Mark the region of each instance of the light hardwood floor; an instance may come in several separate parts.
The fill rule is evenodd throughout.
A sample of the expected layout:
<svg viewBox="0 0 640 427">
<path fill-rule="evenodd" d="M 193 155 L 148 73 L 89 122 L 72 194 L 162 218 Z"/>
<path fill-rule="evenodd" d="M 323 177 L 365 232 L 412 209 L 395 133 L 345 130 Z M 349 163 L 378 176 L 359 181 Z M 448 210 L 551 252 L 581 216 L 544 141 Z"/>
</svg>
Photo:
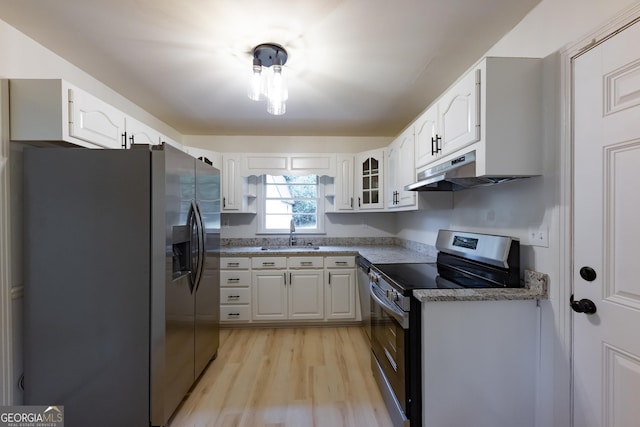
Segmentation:
<svg viewBox="0 0 640 427">
<path fill-rule="evenodd" d="M 237 426 L 302 427 L 312 426 L 325 427 L 355 426 L 360 427 L 392 427 L 391 422 L 374 379 L 371 374 L 368 344 L 360 328 L 355 327 L 319 328 L 222 329 L 218 357 L 210 365 L 170 422 L 169 427 L 233 427 Z"/>
</svg>

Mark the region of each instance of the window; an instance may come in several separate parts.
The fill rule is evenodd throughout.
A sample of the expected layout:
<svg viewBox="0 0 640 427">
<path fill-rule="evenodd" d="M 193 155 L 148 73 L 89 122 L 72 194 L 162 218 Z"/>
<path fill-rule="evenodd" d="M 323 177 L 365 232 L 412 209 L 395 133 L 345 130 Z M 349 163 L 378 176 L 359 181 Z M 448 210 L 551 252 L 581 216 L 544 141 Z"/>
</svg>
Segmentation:
<svg viewBox="0 0 640 427">
<path fill-rule="evenodd" d="M 312 233 L 323 232 L 323 222 L 322 189 L 318 175 L 296 176 L 285 176 L 263 175 L 261 182 L 261 202 L 262 210 L 260 216 L 259 232 L 270 233 L 288 233 L 290 229 L 290 223 L 293 218 L 297 233 Z"/>
</svg>

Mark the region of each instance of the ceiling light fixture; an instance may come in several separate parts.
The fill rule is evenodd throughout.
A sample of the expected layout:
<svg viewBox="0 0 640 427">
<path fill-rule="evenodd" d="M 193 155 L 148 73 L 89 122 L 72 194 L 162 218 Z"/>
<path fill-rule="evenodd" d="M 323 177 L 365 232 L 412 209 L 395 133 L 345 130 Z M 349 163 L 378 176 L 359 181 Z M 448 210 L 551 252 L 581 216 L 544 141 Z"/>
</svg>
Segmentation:
<svg viewBox="0 0 640 427">
<path fill-rule="evenodd" d="M 288 98 L 288 92 L 285 77 L 283 74 L 283 66 L 286 62 L 288 57 L 287 51 L 280 45 L 273 43 L 266 43 L 256 46 L 253 50 L 253 71 L 248 92 L 248 96 L 251 100 L 258 101 L 265 99 L 267 100 L 267 110 L 270 114 L 277 115 L 281 115 L 285 113 L 286 109 L 286 101 Z"/>
</svg>

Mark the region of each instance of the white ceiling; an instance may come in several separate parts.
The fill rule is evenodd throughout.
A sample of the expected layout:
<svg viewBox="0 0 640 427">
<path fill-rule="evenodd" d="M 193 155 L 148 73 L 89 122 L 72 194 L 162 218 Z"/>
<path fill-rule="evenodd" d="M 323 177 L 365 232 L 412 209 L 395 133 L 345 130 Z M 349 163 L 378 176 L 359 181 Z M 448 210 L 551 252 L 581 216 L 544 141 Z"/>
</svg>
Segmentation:
<svg viewBox="0 0 640 427">
<path fill-rule="evenodd" d="M 507 32 L 516 25 L 539 0 L 23 0 L 0 0 L 0 18 L 109 86 L 183 134 L 394 136 Z M 290 53 L 286 67 L 289 91 L 285 116 L 269 116 L 264 102 L 250 101 L 246 95 L 251 68 L 251 48 L 263 42 L 281 43 Z"/>
</svg>

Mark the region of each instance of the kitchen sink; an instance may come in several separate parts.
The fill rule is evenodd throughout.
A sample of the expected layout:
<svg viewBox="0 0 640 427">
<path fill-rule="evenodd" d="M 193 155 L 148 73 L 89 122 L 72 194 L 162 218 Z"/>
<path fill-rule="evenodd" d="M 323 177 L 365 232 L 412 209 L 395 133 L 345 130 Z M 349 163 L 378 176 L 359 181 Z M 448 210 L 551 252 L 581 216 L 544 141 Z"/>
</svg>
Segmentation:
<svg viewBox="0 0 640 427">
<path fill-rule="evenodd" d="M 315 250 L 319 250 L 319 246 L 303 245 L 299 245 L 301 246 L 265 246 L 261 247 L 261 250 L 266 251 L 294 251 Z"/>
</svg>

